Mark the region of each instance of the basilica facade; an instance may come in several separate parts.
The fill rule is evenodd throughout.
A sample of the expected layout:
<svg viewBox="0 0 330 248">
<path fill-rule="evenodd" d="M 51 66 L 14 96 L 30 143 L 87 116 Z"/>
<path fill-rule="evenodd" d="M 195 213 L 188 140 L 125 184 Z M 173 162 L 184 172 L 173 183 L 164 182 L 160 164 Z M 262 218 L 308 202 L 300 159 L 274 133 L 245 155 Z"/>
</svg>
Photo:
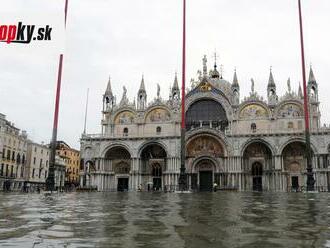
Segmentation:
<svg viewBox="0 0 330 248">
<path fill-rule="evenodd" d="M 290 80 L 287 83 L 287 93 L 281 97 L 277 95 L 277 90 L 272 71 L 270 71 L 266 98 L 261 97 L 254 89 L 254 80 L 251 78 L 251 90 L 248 96 L 241 100 L 239 82 L 235 71 L 232 82 L 224 80 L 216 65 L 208 72 L 206 56 L 204 57 L 202 70 L 197 79 L 191 81 L 192 85 L 186 92 L 185 100 L 186 132 L 186 155 L 185 166 L 190 190 L 210 190 L 215 182 L 222 190 L 253 191 L 297 191 L 306 186 L 306 168 L 305 135 L 303 96 L 301 87 L 296 91 L 292 90 Z M 154 190 L 173 191 L 177 189 L 180 171 L 181 137 L 181 108 L 180 89 L 176 75 L 167 100 L 161 98 L 159 85 L 156 97 L 151 102 L 147 102 L 147 92 L 143 77 L 137 95 L 137 101 L 131 102 L 127 98 L 125 86 L 119 103 L 112 92 L 110 78 L 103 99 L 103 107 L 102 130 L 100 134 L 83 134 L 81 140 L 81 155 L 83 162 L 83 169 L 80 173 L 81 187 L 93 187 L 99 191 Z M 330 188 L 330 127 L 321 126 L 318 95 L 318 85 L 311 68 L 307 87 L 309 103 L 311 137 L 312 163 L 316 189 L 327 192 Z"/>
</svg>

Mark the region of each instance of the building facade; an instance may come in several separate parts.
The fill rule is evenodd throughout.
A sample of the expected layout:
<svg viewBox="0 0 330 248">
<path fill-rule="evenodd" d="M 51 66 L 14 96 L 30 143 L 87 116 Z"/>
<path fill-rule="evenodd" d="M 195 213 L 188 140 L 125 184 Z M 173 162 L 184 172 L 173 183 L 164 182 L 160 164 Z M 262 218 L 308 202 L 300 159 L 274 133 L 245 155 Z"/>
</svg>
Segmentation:
<svg viewBox="0 0 330 248">
<path fill-rule="evenodd" d="M 77 150 L 70 147 L 69 145 L 62 141 L 58 141 L 57 144 L 56 150 L 56 154 L 62 158 L 64 160 L 66 169 L 65 180 L 65 184 L 68 186 L 77 186 L 79 185 L 79 181 L 80 161 L 80 151 Z"/>
<path fill-rule="evenodd" d="M 58 155 L 56 155 L 55 158 L 54 178 L 55 186 L 55 190 L 59 191 L 63 191 L 65 187 L 66 166 L 66 163 L 64 159 Z"/>
<path fill-rule="evenodd" d="M 222 189 L 231 189 L 243 191 L 259 190 L 276 191 L 284 191 L 301 190 L 306 184 L 306 168 L 303 96 L 301 86 L 296 93 L 291 88 L 291 83 L 288 79 L 286 94 L 280 97 L 277 93 L 277 86 L 270 70 L 266 100 L 255 91 L 253 78 L 252 78 L 250 95 L 241 100 L 239 82 L 235 71 L 232 82 L 226 81 L 218 71 L 216 63 L 210 72 L 207 68 L 206 55 L 203 59 L 203 68 L 197 80 L 192 80 L 192 88 L 186 91 L 185 103 L 186 129 L 186 156 L 185 165 L 190 190 L 210 190 L 214 182 Z M 102 130 L 100 134 L 83 134 L 81 140 L 81 154 L 84 167 L 81 173 L 81 186 L 96 187 L 99 191 L 118 190 L 173 190 L 177 189 L 180 170 L 180 137 L 181 107 L 180 90 L 176 75 L 168 100 L 161 99 L 159 85 L 156 98 L 148 104 L 144 79 L 142 78 L 136 104 L 129 101 L 124 86 L 121 100 L 117 103 L 109 81 L 103 99 L 103 107 Z M 313 171 L 317 189 L 323 191 L 330 190 L 330 127 L 321 126 L 318 95 L 318 85 L 311 68 L 308 83 L 308 93 L 311 134 L 312 160 Z"/>
<path fill-rule="evenodd" d="M 47 145 L 42 144 L 38 144 L 31 141 L 28 142 L 27 157 L 27 164 L 25 174 L 26 185 L 26 190 L 30 191 L 34 191 L 39 189 L 43 189 L 45 186 L 45 182 L 48 175 L 49 167 L 50 150 Z"/>
<path fill-rule="evenodd" d="M 26 167 L 27 145 L 27 135 L 25 131 L 21 131 L 10 122 L 6 118 L 6 116 L 0 113 L 0 148 L 1 152 L 0 161 L 0 190 L 8 191 L 11 190 L 20 190 L 23 188 L 25 179 L 24 180 L 24 175 Z"/>
</svg>

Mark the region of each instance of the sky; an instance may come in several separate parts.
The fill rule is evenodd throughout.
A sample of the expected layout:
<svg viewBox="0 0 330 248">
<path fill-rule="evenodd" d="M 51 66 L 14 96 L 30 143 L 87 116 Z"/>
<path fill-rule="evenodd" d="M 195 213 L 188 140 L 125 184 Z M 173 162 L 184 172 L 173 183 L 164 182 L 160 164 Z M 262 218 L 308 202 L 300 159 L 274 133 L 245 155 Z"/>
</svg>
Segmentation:
<svg viewBox="0 0 330 248">
<path fill-rule="evenodd" d="M 117 103 L 121 100 L 123 84 L 127 89 L 127 93 L 131 101 L 136 97 L 142 75 L 144 74 L 149 102 L 156 96 L 157 84 L 160 84 L 162 97 L 166 100 L 176 72 L 181 76 L 182 22 L 182 0 L 69 0 L 69 5 L 65 37 L 64 60 L 58 134 L 58 140 L 63 140 L 73 147 L 79 149 L 79 140 L 84 127 L 84 120 L 86 93 L 89 87 L 89 101 L 87 121 L 87 133 L 101 133 L 101 124 L 102 98 L 110 75 L 114 93 L 117 97 Z M 209 70 L 213 65 L 216 50 L 218 65 L 223 65 L 223 77 L 231 82 L 236 67 L 241 90 L 241 98 L 249 94 L 251 85 L 250 78 L 254 78 L 256 91 L 265 97 L 270 67 L 272 67 L 278 95 L 283 95 L 287 89 L 287 78 L 291 78 L 292 89 L 297 90 L 302 79 L 301 68 L 297 0 L 187 0 L 187 85 L 197 74 L 197 70 L 202 70 L 202 57 L 207 54 Z M 29 46 L 0 44 L 0 111 L 20 129 L 27 130 L 29 138 L 37 142 L 49 142 L 52 132 L 54 105 L 59 55 L 64 47 L 37 42 Z M 322 125 L 330 122 L 330 100 L 327 95 L 330 90 L 328 78 L 330 59 L 330 29 L 330 0 L 302 0 L 303 9 L 306 61 L 307 68 L 311 63 L 319 86 L 319 94 Z M 57 23 L 64 18 L 64 0 L 45 1 L 41 0 L 0 0 L 0 24 L 12 15 L 34 17 L 42 23 Z M 62 32 L 55 32 L 53 39 L 62 40 Z"/>
</svg>

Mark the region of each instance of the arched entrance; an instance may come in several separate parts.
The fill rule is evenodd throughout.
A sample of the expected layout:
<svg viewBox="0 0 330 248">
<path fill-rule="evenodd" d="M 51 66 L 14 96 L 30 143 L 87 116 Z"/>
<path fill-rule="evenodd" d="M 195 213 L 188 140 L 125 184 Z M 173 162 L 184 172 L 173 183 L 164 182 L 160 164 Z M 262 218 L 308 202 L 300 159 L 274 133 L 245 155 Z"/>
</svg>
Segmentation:
<svg viewBox="0 0 330 248">
<path fill-rule="evenodd" d="M 282 155 L 284 167 L 287 177 L 287 187 L 288 191 L 298 191 L 303 184 L 304 186 L 304 173 L 307 167 L 307 160 L 305 155 L 306 153 L 306 147 L 304 143 L 299 141 L 294 141 L 285 146 L 285 147 L 282 152 Z"/>
<path fill-rule="evenodd" d="M 158 191 L 163 189 L 163 172 L 166 168 L 166 162 L 167 154 L 164 148 L 160 145 L 156 143 L 152 143 L 144 147 L 141 153 L 141 171 L 143 178 L 143 182 L 146 186 L 146 188 L 149 192 L 151 190 Z"/>
<path fill-rule="evenodd" d="M 267 178 L 264 172 L 265 170 L 272 171 L 272 153 L 269 147 L 264 143 L 260 141 L 256 141 L 249 144 L 244 151 L 243 158 L 243 164 L 245 175 L 244 181 L 244 185 L 246 189 L 251 189 L 255 191 L 262 191 L 267 184 L 268 186 L 270 178 Z"/>
<path fill-rule="evenodd" d="M 196 168 L 196 169 L 198 172 L 199 190 L 202 191 L 212 191 L 214 179 L 214 165 L 211 161 L 207 159 L 204 159 L 197 163 Z"/>
<path fill-rule="evenodd" d="M 118 190 L 116 191 L 128 191 L 129 189 L 130 168 L 131 166 L 131 156 L 128 150 L 125 148 L 121 146 L 116 146 L 111 148 L 106 152 L 105 157 L 105 168 L 100 168 L 106 171 L 113 172 L 115 176 L 115 185 L 110 186 L 108 180 L 106 179 L 102 179 L 102 187 L 104 187 L 104 189 L 113 188 Z M 104 181 L 106 182 L 105 184 L 104 186 Z"/>
<path fill-rule="evenodd" d="M 221 164 L 223 164 L 224 154 L 224 150 L 223 146 L 218 137 L 211 134 L 206 133 L 202 133 L 195 136 L 188 141 L 187 147 L 188 171 L 191 171 L 190 177 L 190 181 L 191 189 L 194 190 L 207 191 L 212 190 L 213 184 L 215 181 L 220 186 L 220 177 L 222 176 L 220 173 Z"/>
</svg>

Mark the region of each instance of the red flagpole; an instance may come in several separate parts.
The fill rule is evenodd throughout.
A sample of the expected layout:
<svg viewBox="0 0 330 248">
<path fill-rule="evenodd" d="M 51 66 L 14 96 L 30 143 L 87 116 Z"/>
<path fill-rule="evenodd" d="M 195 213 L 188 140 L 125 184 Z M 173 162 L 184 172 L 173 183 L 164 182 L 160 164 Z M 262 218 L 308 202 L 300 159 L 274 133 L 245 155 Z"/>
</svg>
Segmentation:
<svg viewBox="0 0 330 248">
<path fill-rule="evenodd" d="M 182 66 L 182 89 L 181 96 L 182 94 L 181 105 L 181 165 L 180 169 L 179 186 L 179 191 L 183 191 L 187 190 L 187 178 L 185 172 L 185 161 L 186 157 L 185 155 L 186 151 L 185 142 L 185 131 L 186 133 L 185 124 L 185 84 L 186 74 L 185 76 L 186 70 L 186 0 L 183 0 L 183 35 Z"/>
<path fill-rule="evenodd" d="M 46 182 L 46 190 L 49 191 L 54 191 L 55 189 L 55 169 L 56 159 L 55 161 L 56 153 L 57 134 L 58 124 L 59 106 L 60 102 L 61 84 L 62 78 L 63 58 L 63 54 L 60 54 L 59 61 L 57 84 L 56 92 L 55 105 L 54 117 L 53 126 L 52 136 L 51 147 L 50 159 L 48 176 Z M 64 23 L 66 28 L 67 13 L 68 7 L 68 0 L 65 0 L 65 6 L 64 10 L 65 14 L 65 21 Z"/>
<path fill-rule="evenodd" d="M 304 98 L 304 105 L 305 127 L 305 131 L 306 147 L 307 169 L 307 191 L 314 191 L 314 187 L 315 181 L 313 175 L 312 161 L 311 157 L 312 157 L 311 151 L 310 136 L 309 114 L 308 99 L 306 80 L 305 58 L 304 47 L 303 25 L 302 14 L 301 5 L 301 1 L 299 0 L 298 1 L 299 14 L 300 34 L 301 53 L 302 71 L 303 84 Z"/>
<path fill-rule="evenodd" d="M 185 73 L 186 67 L 186 0 L 183 0 L 183 41 L 182 60 L 182 97 L 181 116 L 181 128 L 184 129 L 185 129 L 185 81 L 186 77 Z"/>
</svg>

